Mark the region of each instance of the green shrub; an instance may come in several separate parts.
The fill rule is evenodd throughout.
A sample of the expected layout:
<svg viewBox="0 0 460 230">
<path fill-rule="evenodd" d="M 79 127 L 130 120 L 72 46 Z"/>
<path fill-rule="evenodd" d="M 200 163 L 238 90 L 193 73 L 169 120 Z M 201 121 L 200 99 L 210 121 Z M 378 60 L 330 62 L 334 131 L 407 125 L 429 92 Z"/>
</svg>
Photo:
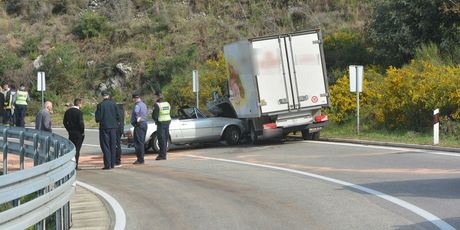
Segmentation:
<svg viewBox="0 0 460 230">
<path fill-rule="evenodd" d="M 104 16 L 99 14 L 99 13 L 91 11 L 85 11 L 80 18 L 80 20 L 78 24 L 74 30 L 74 33 L 82 39 L 100 36 L 102 34 L 107 31 L 108 31 L 109 27 L 109 23 L 107 18 Z"/>
<path fill-rule="evenodd" d="M 4 74 L 9 70 L 15 70 L 21 68 L 23 64 L 22 60 L 13 52 L 9 51 L 8 49 L 2 48 L 0 46 L 0 53 L 3 55 L 0 55 L 0 76 L 3 76 L 3 80 L 7 80 L 4 78 L 12 77 L 10 76 L 4 76 Z"/>
<path fill-rule="evenodd" d="M 35 37 L 28 37 L 25 39 L 23 44 L 20 50 L 21 54 L 22 55 L 26 55 L 30 58 L 29 59 L 33 60 L 37 58 L 39 50 L 38 49 L 38 45 L 40 44 L 41 40 L 41 38 L 37 36 Z"/>
</svg>

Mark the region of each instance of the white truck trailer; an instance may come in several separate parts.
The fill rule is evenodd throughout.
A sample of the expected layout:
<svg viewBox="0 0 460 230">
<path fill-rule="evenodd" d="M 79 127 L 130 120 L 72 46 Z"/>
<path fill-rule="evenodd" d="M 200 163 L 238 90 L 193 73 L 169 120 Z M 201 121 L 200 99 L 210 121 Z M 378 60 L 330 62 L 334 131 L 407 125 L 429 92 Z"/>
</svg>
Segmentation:
<svg viewBox="0 0 460 230">
<path fill-rule="evenodd" d="M 235 42 L 224 46 L 224 54 L 228 70 L 229 98 L 237 117 L 244 120 L 252 142 L 256 143 L 263 139 L 282 138 L 291 132 L 300 131 L 304 139 L 319 139 L 321 128 L 328 123 L 328 116 L 321 113 L 322 109 L 329 106 L 328 84 L 320 30 L 306 31 L 273 36 L 261 37 Z"/>
</svg>

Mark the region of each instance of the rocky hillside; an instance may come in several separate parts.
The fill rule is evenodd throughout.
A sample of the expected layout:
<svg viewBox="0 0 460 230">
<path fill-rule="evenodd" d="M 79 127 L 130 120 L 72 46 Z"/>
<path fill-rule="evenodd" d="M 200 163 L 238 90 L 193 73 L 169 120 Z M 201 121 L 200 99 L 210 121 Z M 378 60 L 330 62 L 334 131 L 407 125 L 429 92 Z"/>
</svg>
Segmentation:
<svg viewBox="0 0 460 230">
<path fill-rule="evenodd" d="M 342 30 L 361 31 L 370 11 L 368 1 L 336 0 L 285 0 L 281 1 L 269 0 L 241 0 L 237 1 L 229 0 L 216 1 L 200 0 L 179 1 L 141 0 L 3 0 L 0 5 L 0 67 L 1 80 L 14 83 L 26 82 L 31 90 L 35 88 L 37 71 L 46 71 L 48 89 L 46 97 L 54 100 L 58 103 L 67 101 L 76 96 L 92 99 L 100 89 L 109 88 L 118 100 L 123 100 L 134 90 L 140 90 L 143 94 L 148 95 L 164 88 L 176 77 L 189 74 L 193 68 L 201 68 L 209 60 L 217 60 L 224 44 L 244 38 L 317 28 L 321 28 L 326 35 Z"/>
</svg>

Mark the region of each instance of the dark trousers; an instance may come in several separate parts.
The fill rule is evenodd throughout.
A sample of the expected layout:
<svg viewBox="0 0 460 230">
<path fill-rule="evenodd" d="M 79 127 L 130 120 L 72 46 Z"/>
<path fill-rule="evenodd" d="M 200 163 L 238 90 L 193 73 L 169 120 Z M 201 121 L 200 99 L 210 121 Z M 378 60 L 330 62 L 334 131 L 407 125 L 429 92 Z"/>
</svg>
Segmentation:
<svg viewBox="0 0 460 230">
<path fill-rule="evenodd" d="M 27 110 L 27 105 L 16 105 L 15 110 L 15 117 L 16 121 L 15 122 L 17 127 L 25 127 L 25 120 L 24 120 Z"/>
<path fill-rule="evenodd" d="M 116 165 L 120 165 L 121 163 L 121 152 L 122 154 L 121 145 L 121 137 L 123 133 L 123 129 L 117 129 L 117 133 L 116 146 Z"/>
<path fill-rule="evenodd" d="M 103 153 L 104 164 L 104 168 L 112 168 L 115 166 L 116 160 L 116 149 L 117 129 L 115 128 L 113 129 L 102 129 L 99 131 L 100 145 L 101 148 Z"/>
<path fill-rule="evenodd" d="M 14 126 L 15 122 L 14 124 L 14 118 L 13 114 L 14 110 L 10 109 L 5 109 L 5 111 L 3 117 L 3 125 L 7 125 Z"/>
<path fill-rule="evenodd" d="M 134 128 L 134 143 L 137 159 L 138 162 L 144 162 L 145 146 L 145 141 L 147 129 L 147 124 L 146 122 L 143 122 L 136 124 Z"/>
<path fill-rule="evenodd" d="M 76 167 L 78 167 L 80 152 L 84 139 L 84 135 L 79 132 L 69 132 L 69 140 L 75 145 L 76 149 L 75 160 L 76 158 Z"/>
<path fill-rule="evenodd" d="M 169 129 L 170 121 L 166 121 L 168 122 L 158 122 L 157 125 L 157 132 L 159 144 L 159 149 L 160 149 L 158 157 L 166 159 L 167 153 L 167 144 L 169 136 Z"/>
</svg>

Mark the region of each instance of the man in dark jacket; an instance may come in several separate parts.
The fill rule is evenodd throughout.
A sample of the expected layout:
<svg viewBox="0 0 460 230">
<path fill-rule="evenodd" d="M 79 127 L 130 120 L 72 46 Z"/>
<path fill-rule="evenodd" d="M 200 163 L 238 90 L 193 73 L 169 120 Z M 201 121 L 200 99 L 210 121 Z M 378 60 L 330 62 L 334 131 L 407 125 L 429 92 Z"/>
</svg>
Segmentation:
<svg viewBox="0 0 460 230">
<path fill-rule="evenodd" d="M 48 101 L 46 101 L 44 106 L 46 107 L 44 108 L 37 113 L 35 121 L 35 129 L 39 130 L 44 131 L 52 132 L 51 113 L 53 113 L 53 106 L 52 102 Z"/>
<path fill-rule="evenodd" d="M 3 123 L 3 119 L 5 112 L 4 104 L 5 100 L 4 94 L 2 93 L 0 93 L 0 122 Z"/>
<path fill-rule="evenodd" d="M 84 131 L 85 127 L 84 125 L 83 114 L 81 110 L 82 100 L 78 98 L 74 100 L 74 105 L 65 112 L 64 116 L 63 123 L 65 127 L 68 132 L 69 138 L 76 147 L 76 152 L 75 156 L 76 162 L 76 168 L 78 171 L 78 165 L 79 161 L 80 151 L 85 136 Z"/>
<path fill-rule="evenodd" d="M 109 94 L 106 90 L 101 93 L 103 101 L 97 105 L 97 108 L 95 114 L 95 119 L 98 124 L 99 122 L 99 134 L 100 144 L 103 154 L 104 162 L 104 166 L 105 167 L 101 168 L 105 170 L 114 168 L 116 161 L 117 130 L 119 126 L 121 120 L 121 116 L 118 108 L 115 102 L 109 99 Z"/>
</svg>

